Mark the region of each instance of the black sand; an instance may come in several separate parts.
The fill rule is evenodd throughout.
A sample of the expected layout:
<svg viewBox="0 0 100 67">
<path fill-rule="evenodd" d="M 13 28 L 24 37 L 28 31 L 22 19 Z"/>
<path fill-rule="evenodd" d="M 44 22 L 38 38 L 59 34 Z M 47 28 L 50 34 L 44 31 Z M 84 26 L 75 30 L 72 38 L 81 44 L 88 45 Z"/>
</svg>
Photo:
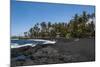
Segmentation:
<svg viewBox="0 0 100 67">
<path fill-rule="evenodd" d="M 39 45 L 35 47 L 31 48 L 33 47 L 24 47 L 15 49 L 11 49 L 11 65 L 12 67 L 19 66 L 35 65 L 46 64 L 52 64 L 61 63 L 65 63 L 80 62 L 95 61 L 95 39 L 93 38 L 85 38 L 81 39 L 78 39 L 80 40 L 76 39 L 67 40 L 65 39 L 58 39 L 56 44 L 52 45 L 53 44 L 47 44 L 43 46 L 44 45 Z"/>
</svg>

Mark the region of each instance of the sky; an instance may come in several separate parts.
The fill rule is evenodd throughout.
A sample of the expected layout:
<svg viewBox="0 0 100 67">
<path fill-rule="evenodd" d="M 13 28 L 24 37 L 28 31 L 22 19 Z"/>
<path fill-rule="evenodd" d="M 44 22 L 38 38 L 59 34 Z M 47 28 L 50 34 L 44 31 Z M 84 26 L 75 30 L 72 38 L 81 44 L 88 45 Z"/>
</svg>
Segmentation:
<svg viewBox="0 0 100 67">
<path fill-rule="evenodd" d="M 34 2 L 25 2 L 13 0 L 11 0 L 11 35 L 13 36 L 17 35 L 16 36 L 24 35 L 22 34 L 27 31 L 32 27 L 35 25 L 33 24 L 44 22 L 42 21 L 54 23 L 57 22 L 64 22 L 68 23 L 73 17 L 76 13 L 79 15 L 81 15 L 83 11 L 85 11 L 90 14 L 95 12 L 95 8 L 94 6 L 86 5 L 81 5 L 65 4 L 58 4 L 50 3 Z"/>
</svg>

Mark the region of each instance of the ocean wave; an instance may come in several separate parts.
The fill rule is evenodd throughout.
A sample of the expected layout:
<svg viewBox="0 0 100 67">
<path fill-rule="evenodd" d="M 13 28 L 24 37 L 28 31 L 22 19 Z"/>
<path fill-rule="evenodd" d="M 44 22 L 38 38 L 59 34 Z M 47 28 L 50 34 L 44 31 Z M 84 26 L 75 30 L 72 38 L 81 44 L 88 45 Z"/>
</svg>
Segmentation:
<svg viewBox="0 0 100 67">
<path fill-rule="evenodd" d="M 11 43 L 11 48 L 18 48 L 28 46 L 34 47 L 39 44 L 55 44 L 57 42 L 55 41 L 46 40 L 38 39 L 31 39 L 33 40 L 29 40 L 34 42 L 32 43 L 28 43 L 29 41 L 27 43 L 21 44 L 17 43 L 18 42 L 20 41 L 17 41 L 15 44 L 15 40 L 14 43 Z M 24 40 L 24 42 L 25 42 L 25 41 Z"/>
<path fill-rule="evenodd" d="M 35 47 L 37 45 L 35 44 L 25 44 L 21 45 L 11 45 L 11 48 L 18 48 L 28 46 Z"/>
</svg>

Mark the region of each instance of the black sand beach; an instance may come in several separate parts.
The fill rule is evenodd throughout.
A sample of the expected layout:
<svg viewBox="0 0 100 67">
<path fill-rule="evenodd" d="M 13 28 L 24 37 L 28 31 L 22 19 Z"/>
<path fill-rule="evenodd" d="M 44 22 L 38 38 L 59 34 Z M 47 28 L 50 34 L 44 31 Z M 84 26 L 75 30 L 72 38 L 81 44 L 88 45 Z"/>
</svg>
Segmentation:
<svg viewBox="0 0 100 67">
<path fill-rule="evenodd" d="M 56 44 L 52 45 L 53 44 L 39 45 L 35 47 L 25 47 L 13 49 L 11 49 L 11 67 L 20 66 L 35 65 L 45 64 L 49 64 L 64 63 L 79 62 L 94 61 L 95 61 L 95 39 L 93 38 L 85 38 L 81 39 L 69 39 L 71 40 L 63 39 L 58 39 Z"/>
</svg>

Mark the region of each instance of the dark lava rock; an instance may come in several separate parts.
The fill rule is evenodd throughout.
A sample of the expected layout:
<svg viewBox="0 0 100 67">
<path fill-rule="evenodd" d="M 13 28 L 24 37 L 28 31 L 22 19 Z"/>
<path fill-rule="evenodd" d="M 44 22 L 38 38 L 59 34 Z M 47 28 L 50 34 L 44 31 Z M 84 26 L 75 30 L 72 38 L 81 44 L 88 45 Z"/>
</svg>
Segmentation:
<svg viewBox="0 0 100 67">
<path fill-rule="evenodd" d="M 80 62 L 87 61 L 91 61 L 91 59 L 95 58 L 94 55 L 95 51 L 94 53 L 94 44 L 90 42 L 92 42 L 95 40 L 91 41 L 90 39 L 82 39 L 82 40 L 71 42 L 69 41 L 67 44 L 66 40 L 61 42 L 61 40 L 54 45 L 50 44 L 42 45 L 38 45 L 34 47 L 28 47 L 30 46 L 15 49 L 11 49 L 11 67 L 20 66 L 35 65 L 50 64 L 63 63 Z M 91 48 L 92 50 L 89 49 Z M 93 47 L 90 47 L 91 46 Z"/>
</svg>

